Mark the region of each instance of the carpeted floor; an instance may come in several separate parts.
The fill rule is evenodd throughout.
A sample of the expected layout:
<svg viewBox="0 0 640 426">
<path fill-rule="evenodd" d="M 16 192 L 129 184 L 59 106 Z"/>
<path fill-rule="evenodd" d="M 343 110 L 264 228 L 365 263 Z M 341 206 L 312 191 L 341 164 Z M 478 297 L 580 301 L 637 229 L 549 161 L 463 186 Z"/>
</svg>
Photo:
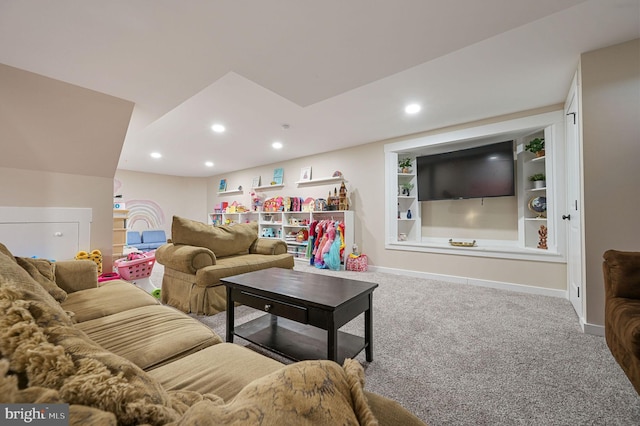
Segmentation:
<svg viewBox="0 0 640 426">
<path fill-rule="evenodd" d="M 640 425 L 640 399 L 611 355 L 603 338 L 582 333 L 570 303 L 564 299 L 373 272 L 360 273 L 323 271 L 298 263 L 295 269 L 314 273 L 337 274 L 348 278 L 376 282 L 379 286 L 374 293 L 374 362 L 367 363 L 363 352 L 356 357 L 366 369 L 366 388 L 396 400 L 430 425 Z M 208 317 L 194 316 L 225 338 L 225 313 Z M 236 308 L 236 322 L 241 323 L 263 314 L 244 306 Z M 354 334 L 363 335 L 363 320 L 361 315 L 341 329 Z M 246 341 L 236 338 L 236 344 L 249 345 Z"/>
</svg>

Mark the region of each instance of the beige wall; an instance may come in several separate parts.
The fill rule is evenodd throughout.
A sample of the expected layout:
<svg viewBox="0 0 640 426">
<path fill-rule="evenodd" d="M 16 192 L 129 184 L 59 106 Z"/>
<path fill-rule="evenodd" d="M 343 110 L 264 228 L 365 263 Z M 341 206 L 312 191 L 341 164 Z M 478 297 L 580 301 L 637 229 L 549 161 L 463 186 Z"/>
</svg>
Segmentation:
<svg viewBox="0 0 640 426">
<path fill-rule="evenodd" d="M 384 198 L 384 144 L 391 141 L 382 141 L 361 146 L 275 164 L 255 169 L 250 169 L 212 177 L 209 181 L 208 211 L 212 211 L 215 204 L 221 201 L 232 202 L 236 200 L 249 204 L 249 189 L 253 176 L 261 175 L 263 184 L 266 176 L 270 181 L 274 167 L 283 167 L 285 188 L 263 192 L 268 196 L 278 195 L 324 197 L 337 185 L 316 186 L 299 188 L 293 183 L 299 179 L 300 168 L 312 165 L 314 178 L 330 176 L 334 170 L 342 171 L 346 179 L 350 198 L 355 215 L 355 239 L 362 251 L 367 254 L 371 265 L 382 267 L 456 276 L 564 290 L 566 289 L 566 265 L 558 263 L 536 262 L 391 250 L 385 249 Z M 475 126 L 493 121 L 500 121 L 559 109 L 557 104 L 546 108 L 463 125 L 418 135 L 411 135 L 406 138 L 449 131 L 459 128 Z M 229 188 L 237 188 L 240 184 L 246 190 L 238 196 L 217 196 L 218 183 L 221 178 L 227 179 Z"/>
<path fill-rule="evenodd" d="M 112 251 L 112 216 L 113 178 L 133 107 L 131 102 L 0 64 L 0 163 L 0 205 L 7 206 L 48 207 L 79 207 L 92 209 L 91 249 L 101 249 L 106 265 L 110 262 Z"/>
<path fill-rule="evenodd" d="M 174 215 L 204 222 L 207 222 L 207 178 L 190 178 L 117 170 L 114 181 L 114 194 L 121 194 L 131 218 L 128 225 L 128 229 L 138 230 L 153 229 L 163 229 L 169 238 L 171 231 L 171 222 Z"/>
<path fill-rule="evenodd" d="M 80 248 L 84 250 L 99 249 L 103 254 L 104 264 L 109 264 L 112 252 L 112 201 L 111 197 L 113 182 L 110 178 L 16 169 L 0 167 L 0 205 L 7 206 L 32 207 L 59 207 L 92 208 L 91 247 Z"/>
<path fill-rule="evenodd" d="M 581 58 L 583 129 L 585 256 L 586 264 L 586 322 L 593 324 L 604 324 L 604 295 L 602 269 L 602 253 L 608 249 L 640 251 L 640 227 L 638 223 L 638 213 L 640 209 L 639 185 L 640 177 L 640 40 L 635 40 L 583 54 Z"/>
<path fill-rule="evenodd" d="M 0 64 L 0 143 L 2 150 L 0 157 L 0 167 L 106 177 L 112 178 L 116 169 L 134 104 L 128 101 L 15 68 Z"/>
</svg>

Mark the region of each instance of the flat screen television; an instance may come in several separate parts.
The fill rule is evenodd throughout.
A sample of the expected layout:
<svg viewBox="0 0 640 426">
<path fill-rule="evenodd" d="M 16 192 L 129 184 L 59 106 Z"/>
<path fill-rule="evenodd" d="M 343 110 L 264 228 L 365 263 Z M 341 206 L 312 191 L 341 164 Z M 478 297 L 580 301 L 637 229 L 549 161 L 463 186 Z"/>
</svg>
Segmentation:
<svg viewBox="0 0 640 426">
<path fill-rule="evenodd" d="M 511 196 L 515 195 L 515 166 L 513 140 L 488 145 L 438 154 L 417 157 L 417 172 L 418 200 L 423 201 Z"/>
</svg>

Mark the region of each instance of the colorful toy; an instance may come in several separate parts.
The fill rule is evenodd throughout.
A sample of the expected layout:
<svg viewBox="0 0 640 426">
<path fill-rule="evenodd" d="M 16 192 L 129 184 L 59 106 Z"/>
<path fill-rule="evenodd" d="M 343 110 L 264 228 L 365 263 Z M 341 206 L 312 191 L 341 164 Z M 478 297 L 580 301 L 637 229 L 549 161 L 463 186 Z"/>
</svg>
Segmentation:
<svg viewBox="0 0 640 426">
<path fill-rule="evenodd" d="M 80 251 L 75 255 L 75 260 L 90 260 L 96 263 L 98 270 L 98 274 L 102 274 L 102 255 L 100 250 L 94 250 L 89 253 L 85 251 Z"/>
</svg>

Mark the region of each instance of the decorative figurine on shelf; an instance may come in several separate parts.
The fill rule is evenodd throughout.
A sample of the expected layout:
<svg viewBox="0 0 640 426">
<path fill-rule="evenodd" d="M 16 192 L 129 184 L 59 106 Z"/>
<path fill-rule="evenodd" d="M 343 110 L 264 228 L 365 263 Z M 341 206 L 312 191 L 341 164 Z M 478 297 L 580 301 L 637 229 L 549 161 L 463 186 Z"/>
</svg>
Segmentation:
<svg viewBox="0 0 640 426">
<path fill-rule="evenodd" d="M 262 202 L 261 198 L 256 192 L 252 191 L 250 193 L 251 203 L 251 207 L 252 211 L 260 211 L 262 206 Z"/>
<path fill-rule="evenodd" d="M 539 238 L 539 242 L 537 247 L 540 249 L 548 249 L 547 242 L 547 233 L 548 229 L 545 225 L 541 225 L 539 231 L 538 230 Z"/>
<path fill-rule="evenodd" d="M 343 181 L 340 186 L 339 195 L 339 200 L 338 209 L 342 211 L 350 210 L 349 209 L 349 204 L 347 196 L 347 190 L 345 185 Z"/>
<path fill-rule="evenodd" d="M 337 195 L 337 190 L 335 187 L 332 195 L 330 190 L 329 193 L 327 200 L 327 209 L 330 210 L 338 210 L 339 206 L 339 198 Z"/>
<path fill-rule="evenodd" d="M 406 214 L 407 219 L 411 219 L 412 218 L 412 214 L 410 209 L 407 210 L 407 216 Z"/>
</svg>

